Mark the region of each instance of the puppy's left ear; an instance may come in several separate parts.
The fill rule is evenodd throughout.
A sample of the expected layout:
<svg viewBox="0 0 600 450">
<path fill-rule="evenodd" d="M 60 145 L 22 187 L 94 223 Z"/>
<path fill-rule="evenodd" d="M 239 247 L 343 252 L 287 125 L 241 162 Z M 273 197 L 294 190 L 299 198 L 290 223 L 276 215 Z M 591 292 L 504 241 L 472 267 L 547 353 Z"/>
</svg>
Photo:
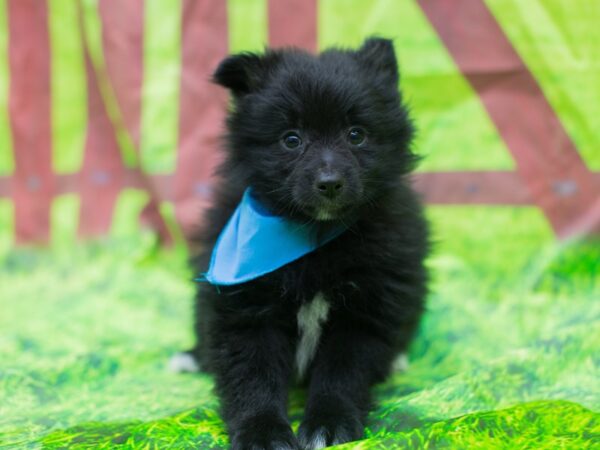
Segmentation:
<svg viewBox="0 0 600 450">
<path fill-rule="evenodd" d="M 262 88 L 281 60 L 281 53 L 274 51 L 269 51 L 261 55 L 247 52 L 230 56 L 224 59 L 219 65 L 213 75 L 213 82 L 218 84 L 227 88 L 238 98 Z"/>
<path fill-rule="evenodd" d="M 259 82 L 262 69 L 262 62 L 260 56 L 252 53 L 242 53 L 228 57 L 221 62 L 213 75 L 213 81 L 218 84 L 231 90 L 234 95 L 241 96 L 248 93 L 254 89 Z"/>
<path fill-rule="evenodd" d="M 382 38 L 369 38 L 364 43 L 360 49 L 356 53 L 357 58 L 366 68 L 379 74 L 386 75 L 389 80 L 395 83 L 398 83 L 398 66 L 393 43 L 391 40 Z"/>
</svg>

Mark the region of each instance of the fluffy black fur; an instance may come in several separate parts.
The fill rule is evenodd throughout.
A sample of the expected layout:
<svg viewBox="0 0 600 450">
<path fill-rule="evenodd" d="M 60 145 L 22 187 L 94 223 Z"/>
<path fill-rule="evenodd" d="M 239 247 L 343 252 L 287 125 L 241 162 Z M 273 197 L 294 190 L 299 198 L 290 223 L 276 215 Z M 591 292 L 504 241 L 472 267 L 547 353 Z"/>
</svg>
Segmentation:
<svg viewBox="0 0 600 450">
<path fill-rule="evenodd" d="M 296 49 L 269 50 L 263 55 L 243 53 L 226 58 L 214 73 L 214 81 L 232 91 L 234 103 L 227 122 L 226 157 L 220 169 L 214 204 L 197 239 L 204 249 L 194 261 L 197 272 L 205 271 L 217 237 L 238 204 L 247 186 L 252 186 L 257 197 L 276 213 L 298 221 L 314 221 L 324 228 L 339 220 L 351 226 L 341 236 L 302 258 L 256 280 L 217 291 L 213 285 L 199 284 L 196 307 L 197 346 L 191 352 L 203 369 L 214 373 L 233 449 L 312 449 L 361 438 L 370 403 L 370 386 L 385 379 L 396 355 L 406 350 L 424 308 L 426 281 L 427 228 L 419 201 L 406 176 L 417 161 L 410 148 L 413 128 L 398 91 L 398 69 L 391 40 L 369 39 L 356 51 L 332 49 L 315 56 Z M 320 293 L 331 307 L 315 353 L 304 379 L 308 391 L 305 416 L 296 438 L 287 419 L 288 388 L 295 378 L 294 356 L 299 339 L 297 316 L 300 307 Z"/>
</svg>

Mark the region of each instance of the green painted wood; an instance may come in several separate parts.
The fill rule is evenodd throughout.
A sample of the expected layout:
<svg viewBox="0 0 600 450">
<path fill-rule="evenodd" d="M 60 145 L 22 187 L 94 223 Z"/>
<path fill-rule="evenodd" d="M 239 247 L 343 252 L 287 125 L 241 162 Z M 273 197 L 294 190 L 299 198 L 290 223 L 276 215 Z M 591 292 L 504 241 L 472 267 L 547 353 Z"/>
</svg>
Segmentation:
<svg viewBox="0 0 600 450">
<path fill-rule="evenodd" d="M 144 170 L 151 173 L 172 173 L 176 166 L 179 118 L 179 93 L 181 70 L 181 2 L 177 0 L 173 2 L 166 2 L 159 0 L 147 0 L 144 4 L 144 76 L 142 92 L 141 137 L 141 165 Z"/>
<path fill-rule="evenodd" d="M 268 42 L 268 23 L 267 0 L 228 0 L 228 17 L 229 47 L 231 52 L 234 53 L 245 51 L 255 51 L 259 52 L 263 51 Z"/>
<path fill-rule="evenodd" d="M 14 169 L 14 162 L 11 133 L 9 121 L 8 110 L 9 70 L 8 66 L 9 62 L 8 53 L 8 33 L 7 10 L 6 0 L 0 0 L 0 175 L 8 175 L 12 173 Z"/>
<path fill-rule="evenodd" d="M 53 170 L 57 173 L 74 173 L 80 170 L 83 162 L 83 153 L 87 122 L 87 92 L 83 46 L 79 21 L 77 2 L 72 2 L 60 0 L 48 0 L 48 17 L 51 52 L 51 94 Z"/>
</svg>

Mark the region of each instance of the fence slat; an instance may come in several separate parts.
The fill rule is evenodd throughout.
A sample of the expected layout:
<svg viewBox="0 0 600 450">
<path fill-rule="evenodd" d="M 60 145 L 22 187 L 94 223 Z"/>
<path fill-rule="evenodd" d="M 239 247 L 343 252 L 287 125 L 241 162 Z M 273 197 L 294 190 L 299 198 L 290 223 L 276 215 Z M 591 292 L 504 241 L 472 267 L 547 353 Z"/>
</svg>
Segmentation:
<svg viewBox="0 0 600 450">
<path fill-rule="evenodd" d="M 14 148 L 15 168 L 12 179 L 11 187 L 15 213 L 15 232 L 17 242 L 47 242 L 49 238 L 49 217 L 50 205 L 54 190 L 54 179 L 51 163 L 50 96 L 50 55 L 47 18 L 48 14 L 46 1 L 26 0 L 8 0 L 9 47 L 9 67 L 11 84 L 9 96 L 9 114 Z"/>
<path fill-rule="evenodd" d="M 102 45 L 106 70 L 122 119 L 134 147 L 139 149 L 140 130 L 141 89 L 143 76 L 143 17 L 144 5 L 143 0 L 129 0 L 125 2 L 119 2 L 99 0 L 98 9 L 102 24 Z"/>
<path fill-rule="evenodd" d="M 200 212 L 210 198 L 210 187 L 213 171 L 221 157 L 217 149 L 226 107 L 226 94 L 224 90 L 210 82 L 212 73 L 228 51 L 226 2 L 216 2 L 209 0 L 187 0 L 183 2 L 182 17 L 182 66 L 180 96 L 179 146 L 176 173 L 173 185 L 173 194 L 177 219 L 184 229 L 184 233 L 189 233 L 200 220 Z"/>
<path fill-rule="evenodd" d="M 269 0 L 268 5 L 269 37 L 269 44 L 274 47 L 293 46 L 303 48 L 310 51 L 316 51 L 317 47 L 317 0 Z"/>
<path fill-rule="evenodd" d="M 87 36 L 85 50 L 86 77 L 88 97 L 87 109 L 88 113 L 88 123 L 84 154 L 83 166 L 77 177 L 81 202 L 78 235 L 82 237 L 99 236 L 107 234 L 110 229 L 115 201 L 123 183 L 124 173 L 121 153 L 117 140 L 117 134 L 112 122 L 109 117 L 102 95 L 98 77 L 90 52 L 89 35 L 83 31 L 84 21 L 82 16 L 81 24 L 82 28 L 82 36 Z M 91 13 L 87 10 L 85 14 Z"/>
</svg>

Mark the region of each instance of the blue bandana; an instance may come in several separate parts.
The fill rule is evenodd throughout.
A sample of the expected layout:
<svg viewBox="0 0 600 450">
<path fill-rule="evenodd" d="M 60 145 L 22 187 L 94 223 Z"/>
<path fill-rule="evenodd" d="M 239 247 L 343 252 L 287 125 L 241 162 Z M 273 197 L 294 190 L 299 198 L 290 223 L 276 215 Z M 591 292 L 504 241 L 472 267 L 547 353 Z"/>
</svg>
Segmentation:
<svg viewBox="0 0 600 450">
<path fill-rule="evenodd" d="M 251 190 L 249 187 L 244 193 L 242 200 L 221 233 L 214 247 L 208 271 L 202 274 L 198 281 L 206 281 L 214 285 L 233 285 L 249 281 L 271 272 L 311 252 L 340 235 L 347 227 L 340 225 L 332 226 L 324 232 L 317 223 L 305 224 L 299 223 L 273 215 L 251 195 Z"/>
</svg>

